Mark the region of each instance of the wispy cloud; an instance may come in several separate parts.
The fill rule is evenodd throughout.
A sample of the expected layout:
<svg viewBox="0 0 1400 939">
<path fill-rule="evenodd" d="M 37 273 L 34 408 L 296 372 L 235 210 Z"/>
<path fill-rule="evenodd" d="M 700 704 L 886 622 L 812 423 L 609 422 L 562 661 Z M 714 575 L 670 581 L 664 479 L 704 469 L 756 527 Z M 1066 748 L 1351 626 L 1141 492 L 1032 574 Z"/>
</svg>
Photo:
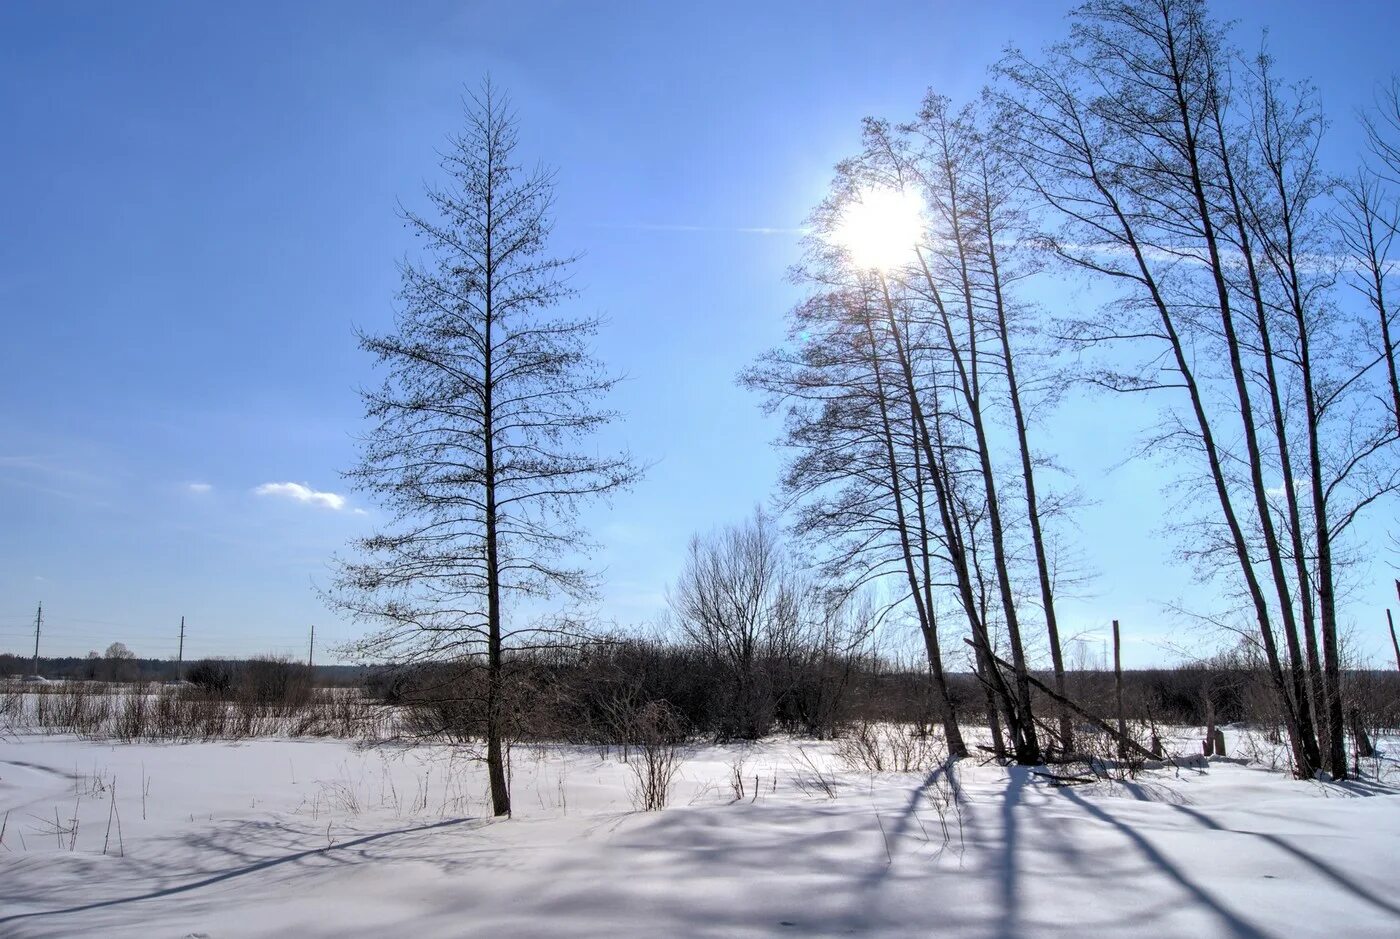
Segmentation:
<svg viewBox="0 0 1400 939">
<path fill-rule="evenodd" d="M 291 482 L 271 482 L 260 485 L 253 490 L 254 494 L 261 496 L 271 496 L 285 498 L 308 504 L 317 505 L 338 511 L 346 508 L 346 500 L 344 496 L 333 492 L 315 490 L 306 484 Z"/>
<path fill-rule="evenodd" d="M 111 480 L 88 471 L 71 468 L 56 458 L 0 454 L 0 486 L 14 486 L 77 503 L 106 509 L 115 508 L 114 504 L 93 496 L 111 491 Z"/>
<path fill-rule="evenodd" d="M 71 481 L 91 484 L 106 482 L 105 478 L 89 471 L 71 468 L 55 458 L 18 455 L 0 455 L 0 470 L 12 470 L 42 476 L 63 478 Z"/>
<path fill-rule="evenodd" d="M 1268 497 L 1276 500 L 1284 498 L 1286 491 L 1285 484 L 1281 483 L 1276 487 L 1266 488 L 1265 492 Z M 1308 487 L 1308 479 L 1305 477 L 1297 477 L 1293 480 L 1295 493 L 1302 494 L 1306 492 Z"/>
<path fill-rule="evenodd" d="M 806 235 L 809 229 L 803 228 L 771 227 L 763 226 L 709 226 L 686 224 L 646 223 L 604 224 L 600 223 L 593 226 L 598 228 L 628 230 L 682 232 L 704 232 L 772 235 Z"/>
<path fill-rule="evenodd" d="M 196 494 L 205 494 L 211 492 L 213 488 L 211 484 L 204 482 L 188 482 L 185 487 L 188 492 Z"/>
</svg>

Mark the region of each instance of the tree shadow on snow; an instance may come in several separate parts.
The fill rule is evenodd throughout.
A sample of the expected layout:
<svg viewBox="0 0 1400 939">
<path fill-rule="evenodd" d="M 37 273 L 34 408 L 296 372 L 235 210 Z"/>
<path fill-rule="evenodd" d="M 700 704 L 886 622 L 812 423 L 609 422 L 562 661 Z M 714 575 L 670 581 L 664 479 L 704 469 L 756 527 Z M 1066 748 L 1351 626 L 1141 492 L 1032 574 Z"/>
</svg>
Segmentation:
<svg viewBox="0 0 1400 939">
<path fill-rule="evenodd" d="M 1357 898 L 1391 915 L 1400 917 L 1400 906 L 1376 894 L 1352 880 L 1326 862 L 1289 843 L 1280 836 L 1264 832 L 1242 830 L 1225 827 L 1201 811 L 1184 805 L 1171 805 L 1172 808 L 1186 815 L 1208 829 L 1260 838 L 1301 862 Z"/>
<path fill-rule="evenodd" d="M 1186 875 L 1182 869 L 1173 863 L 1145 837 L 1133 827 L 1077 793 L 1067 786 L 1061 794 L 1088 814 L 1120 831 L 1150 864 L 1186 891 L 1199 907 L 1214 915 L 1228 934 L 1239 939 L 1265 939 L 1267 934 L 1245 920 Z"/>
<path fill-rule="evenodd" d="M 254 859 L 247 852 L 240 855 L 248 862 L 189 882 L 130 895 L 50 910 L 43 910 L 0 916 L 0 926 L 21 921 L 79 913 L 183 894 L 262 871 L 315 858 L 343 859 L 354 850 L 384 839 L 460 826 L 473 822 L 480 826 L 488 823 L 481 819 L 459 818 L 369 834 L 317 848 L 301 850 L 277 856 Z M 240 854 L 234 849 L 224 844 L 220 849 L 229 853 Z"/>
</svg>

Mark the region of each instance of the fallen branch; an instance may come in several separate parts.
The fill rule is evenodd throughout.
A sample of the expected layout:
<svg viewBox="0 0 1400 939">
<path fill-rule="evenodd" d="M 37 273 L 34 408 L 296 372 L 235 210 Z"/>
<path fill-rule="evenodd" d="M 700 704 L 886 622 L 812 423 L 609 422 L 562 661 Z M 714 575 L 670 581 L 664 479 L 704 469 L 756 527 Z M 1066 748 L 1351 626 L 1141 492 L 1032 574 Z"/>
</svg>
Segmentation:
<svg viewBox="0 0 1400 939">
<path fill-rule="evenodd" d="M 1068 708 L 1119 743 L 1124 748 L 1135 752 L 1151 760 L 1163 759 L 1125 734 L 1120 734 L 1118 730 L 1068 698 L 1059 694 L 1027 672 L 1026 677 L 1031 684 L 1044 693 L 1054 701 Z M 1003 667 L 1015 672 L 1014 666 L 992 653 L 988 653 L 994 662 Z M 964 642 L 975 649 L 976 645 L 965 637 Z M 1168 757 L 1167 762 L 1176 763 Z"/>
<path fill-rule="evenodd" d="M 1033 775 L 1050 780 L 1053 785 L 1064 786 L 1093 783 L 1099 781 L 1094 777 L 1075 775 L 1060 775 L 1037 770 L 1032 770 Z"/>
</svg>

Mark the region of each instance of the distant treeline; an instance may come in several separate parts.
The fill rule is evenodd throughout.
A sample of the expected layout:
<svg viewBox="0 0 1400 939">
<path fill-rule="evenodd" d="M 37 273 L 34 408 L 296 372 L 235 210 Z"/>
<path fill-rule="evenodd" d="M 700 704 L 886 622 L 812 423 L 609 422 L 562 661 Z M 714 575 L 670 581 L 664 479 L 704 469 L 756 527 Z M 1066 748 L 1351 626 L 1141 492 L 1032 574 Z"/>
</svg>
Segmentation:
<svg viewBox="0 0 1400 939">
<path fill-rule="evenodd" d="M 890 721 L 932 728 L 940 721 L 939 701 L 927 671 L 871 653 L 844 654 L 818 645 L 757 653 L 741 672 L 692 643 L 614 637 L 576 648 L 508 654 L 506 667 L 511 677 L 506 713 L 510 739 L 605 744 L 628 740 L 636 716 L 663 708 L 675 737 L 721 740 L 753 739 L 777 732 L 829 739 L 859 721 Z M 415 733 L 464 741 L 483 739 L 486 725 L 486 668 L 477 658 L 409 665 L 307 665 L 266 655 L 248 659 L 202 659 L 183 663 L 181 678 L 215 698 L 278 706 L 306 701 L 313 687 L 358 688 L 366 699 L 403 708 Z M 1282 726 L 1266 668 L 1246 657 L 1226 657 L 1209 662 L 1123 672 L 1125 718 L 1142 728 L 1244 722 L 1269 729 Z M 41 657 L 40 673 L 50 680 L 138 683 L 175 680 L 177 662 L 162 659 Z M 1352 693 L 1346 705 L 1371 732 L 1400 727 L 1400 671 L 1352 670 L 1345 676 Z M 1065 688 L 1072 699 L 1096 716 L 1116 713 L 1115 677 L 1110 670 L 1067 671 Z M 957 711 L 968 724 L 985 724 L 986 690 L 974 672 L 950 670 L 945 677 Z M 30 674 L 33 659 L 0 654 L 0 676 Z M 1037 704 L 1048 711 L 1053 703 L 1037 694 Z M 1050 672 L 1033 672 L 1048 684 Z"/>
<path fill-rule="evenodd" d="M 53 680 L 84 680 L 129 682 L 172 681 L 181 678 L 190 679 L 192 670 L 213 665 L 227 669 L 240 669 L 254 662 L 292 662 L 284 657 L 258 656 L 245 659 L 220 658 L 214 659 L 186 660 L 181 667 L 175 660 L 151 658 L 89 656 L 83 657 L 39 657 L 39 676 Z M 311 670 L 314 683 L 319 686 L 349 686 L 362 683 L 368 670 L 368 666 L 346 665 L 314 665 Z M 32 675 L 34 671 L 34 657 L 0 653 L 0 677 Z"/>
<path fill-rule="evenodd" d="M 934 728 L 940 721 L 940 705 L 928 672 L 872 655 L 842 655 L 815 647 L 756 655 L 744 675 L 690 643 L 622 639 L 574 650 L 508 656 L 506 667 L 511 679 L 505 710 L 510 739 L 605 743 L 627 739 L 629 722 L 658 705 L 666 709 L 679 736 L 720 740 L 751 739 L 778 732 L 829 739 L 859 721 L 892 721 Z M 1267 669 L 1246 659 L 1123 672 L 1125 717 L 1141 728 L 1243 722 L 1274 729 L 1283 727 Z M 486 723 L 486 667 L 477 659 L 374 669 L 364 675 L 369 695 L 413 711 L 420 733 L 464 740 L 483 739 Z M 1400 672 L 1359 670 L 1346 673 L 1353 694 L 1347 703 L 1371 731 L 1400 727 Z M 1110 671 L 1068 671 L 1065 685 L 1071 698 L 1092 714 L 1112 717 L 1116 710 L 1115 675 Z M 986 690 L 974 672 L 948 671 L 947 684 L 957 710 L 967 724 L 985 724 Z M 1037 691 L 1037 704 L 1049 712 L 1052 703 Z M 1048 684 L 1049 672 L 1032 672 Z"/>
</svg>

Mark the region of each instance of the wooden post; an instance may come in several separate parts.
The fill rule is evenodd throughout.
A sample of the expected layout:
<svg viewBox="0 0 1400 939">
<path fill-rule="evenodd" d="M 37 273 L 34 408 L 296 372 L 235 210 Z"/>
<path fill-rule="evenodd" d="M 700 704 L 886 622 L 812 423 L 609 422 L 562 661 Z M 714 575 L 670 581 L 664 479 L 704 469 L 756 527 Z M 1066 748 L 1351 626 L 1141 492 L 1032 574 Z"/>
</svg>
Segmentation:
<svg viewBox="0 0 1400 939">
<path fill-rule="evenodd" d="M 1213 755 L 1214 751 L 1216 734 L 1215 719 L 1215 711 L 1213 701 L 1207 699 L 1206 708 L 1206 731 L 1202 747 L 1203 755 L 1207 757 Z"/>
<path fill-rule="evenodd" d="M 1397 641 L 1397 635 L 1391 611 L 1388 607 L 1386 612 L 1396 660 L 1397 669 L 1400 669 L 1400 641 Z"/>
<path fill-rule="evenodd" d="M 1356 754 L 1360 757 L 1370 757 L 1374 755 L 1374 749 L 1362 723 L 1358 707 L 1354 706 L 1350 708 L 1349 716 Z"/>
<path fill-rule="evenodd" d="M 1115 619 L 1112 623 L 1114 655 L 1115 688 L 1117 716 L 1117 727 L 1120 740 L 1119 747 L 1119 757 L 1127 757 L 1126 749 L 1120 741 L 1127 738 L 1127 732 L 1124 712 L 1123 685 L 1121 663 L 1121 651 L 1119 621 Z"/>
</svg>

